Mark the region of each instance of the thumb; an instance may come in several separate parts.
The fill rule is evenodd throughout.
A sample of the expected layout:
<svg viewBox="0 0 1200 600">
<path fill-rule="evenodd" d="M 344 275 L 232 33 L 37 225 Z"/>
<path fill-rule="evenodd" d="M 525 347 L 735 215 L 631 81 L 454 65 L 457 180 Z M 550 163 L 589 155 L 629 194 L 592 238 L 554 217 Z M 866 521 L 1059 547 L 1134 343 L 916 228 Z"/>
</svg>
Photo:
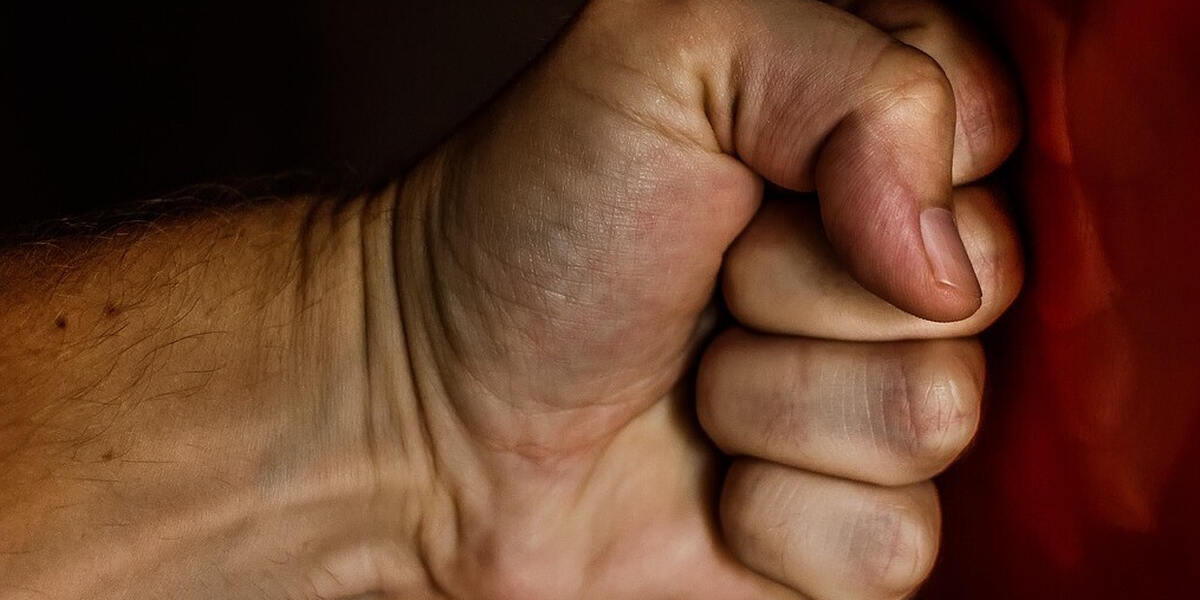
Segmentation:
<svg viewBox="0 0 1200 600">
<path fill-rule="evenodd" d="M 862 89 L 863 100 L 839 122 L 817 158 L 814 176 L 827 236 L 860 283 L 908 312 L 936 321 L 956 321 L 972 315 L 981 305 L 981 289 L 961 239 L 950 204 L 955 112 L 953 95 L 947 79 L 935 62 L 914 50 L 889 45 L 891 58 L 881 58 L 875 69 L 884 70 Z"/>
<path fill-rule="evenodd" d="M 754 18 L 761 34 L 740 43 L 727 86 L 713 91 L 728 103 L 727 124 L 713 123 L 726 148 L 767 179 L 783 187 L 799 191 L 817 191 L 827 236 L 852 275 L 865 287 L 904 310 L 929 320 L 950 321 L 967 318 L 980 307 L 980 286 L 965 251 L 950 208 L 956 103 L 946 75 L 932 58 L 848 14 L 818 2 L 764 3 Z"/>
</svg>

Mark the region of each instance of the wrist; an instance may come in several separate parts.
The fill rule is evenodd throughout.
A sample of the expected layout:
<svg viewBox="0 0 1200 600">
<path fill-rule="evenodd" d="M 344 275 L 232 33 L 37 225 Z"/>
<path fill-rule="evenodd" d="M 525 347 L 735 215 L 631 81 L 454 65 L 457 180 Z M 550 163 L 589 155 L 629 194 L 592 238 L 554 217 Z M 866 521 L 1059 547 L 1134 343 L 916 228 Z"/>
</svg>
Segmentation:
<svg viewBox="0 0 1200 600">
<path fill-rule="evenodd" d="M 380 337 L 398 337 L 398 317 L 385 318 L 375 293 L 392 278 L 381 265 L 390 262 L 390 206 L 385 196 L 342 203 L 299 200 L 256 205 L 186 222 L 164 223 L 93 242 L 65 242 L 64 257 L 12 259 L 5 266 L 15 272 L 44 274 L 61 263 L 63 271 L 9 290 L 0 362 L 5 378 L 25 383 L 0 393 L 0 588 L 34 590 L 62 598 L 242 596 L 265 578 L 276 578 L 285 589 L 309 589 L 326 598 L 371 590 L 384 566 L 394 582 L 422 577 L 412 549 L 423 495 L 408 466 L 420 453 L 395 444 L 416 437 L 386 421 L 406 403 L 404 360 L 380 363 L 378 357 L 392 348 Z"/>
<path fill-rule="evenodd" d="M 408 334 L 398 291 L 394 223 L 401 186 L 392 186 L 377 194 L 342 202 L 326 202 L 313 205 L 300 235 L 302 275 L 298 288 L 297 336 L 312 343 L 292 351 L 296 371 L 317 399 L 292 432 L 296 453 L 282 461 L 281 471 L 296 481 L 285 486 L 298 491 L 296 500 L 280 508 L 287 521 L 299 517 L 313 526 L 302 546 L 319 539 L 323 547 L 312 556 L 322 570 L 336 572 L 336 585 L 317 590 L 321 596 L 349 596 L 382 590 L 426 590 L 427 576 L 419 541 L 438 488 L 423 407 L 415 385 Z"/>
</svg>

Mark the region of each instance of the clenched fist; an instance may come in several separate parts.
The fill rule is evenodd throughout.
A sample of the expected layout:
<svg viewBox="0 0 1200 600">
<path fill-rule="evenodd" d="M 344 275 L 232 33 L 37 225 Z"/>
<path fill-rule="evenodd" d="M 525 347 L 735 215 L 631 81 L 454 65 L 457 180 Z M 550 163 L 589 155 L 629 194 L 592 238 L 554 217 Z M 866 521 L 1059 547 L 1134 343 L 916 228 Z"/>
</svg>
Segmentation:
<svg viewBox="0 0 1200 600">
<path fill-rule="evenodd" d="M 16 444 L 10 454 L 42 469 L 8 471 L 10 515 L 40 515 L 39 528 L 0 522 L 0 536 L 22 553 L 0 554 L 0 590 L 12 597 L 176 598 L 372 597 L 502 600 L 892 598 L 911 593 L 933 565 L 940 531 L 932 478 L 963 450 L 977 426 L 985 364 L 973 336 L 1012 302 L 1022 279 L 1016 236 L 992 190 L 964 186 L 997 168 L 1020 133 L 1013 92 L 979 40 L 930 0 L 873 0 L 836 7 L 810 0 L 596 0 L 536 65 L 387 193 L 342 204 L 307 198 L 246 207 L 95 244 L 56 281 L 3 300 L 27 333 L 4 342 L 5 369 L 54 389 L 7 399 L 12 423 L 38 423 L 47 410 L 96 370 L 125 383 L 71 398 L 149 398 L 118 414 L 71 454 Z M 32 340 L 38 326 L 60 336 L 110 331 L 105 341 L 57 355 Z M 3 271 L 9 277 L 36 261 L 28 252 Z M 738 324 L 718 332 L 722 304 Z M 172 273 L 177 287 L 142 284 Z M 30 425 L 32 440 L 56 431 Z"/>
<path fill-rule="evenodd" d="M 421 459 L 437 498 L 419 542 L 438 590 L 460 598 L 637 598 L 890 597 L 908 592 L 925 577 L 937 552 L 938 514 L 934 490 L 926 481 L 967 445 L 976 425 L 984 364 L 976 342 L 955 338 L 976 333 L 1003 311 L 1018 289 L 1021 272 L 1013 232 L 989 190 L 951 186 L 977 179 L 999 165 L 1018 138 L 1012 95 L 980 44 L 938 8 L 925 2 L 861 2 L 854 15 L 814 1 L 598 2 L 589 7 L 547 57 L 425 163 L 401 194 L 397 223 L 400 302 L 431 452 Z M 689 367 L 710 331 L 705 314 L 724 264 L 724 299 L 743 328 L 724 332 L 707 350 L 694 388 Z M 817 195 L 761 203 L 764 183 Z M 735 457 L 726 475 L 707 439 Z M 692 427 L 695 389 L 703 432 Z"/>
</svg>

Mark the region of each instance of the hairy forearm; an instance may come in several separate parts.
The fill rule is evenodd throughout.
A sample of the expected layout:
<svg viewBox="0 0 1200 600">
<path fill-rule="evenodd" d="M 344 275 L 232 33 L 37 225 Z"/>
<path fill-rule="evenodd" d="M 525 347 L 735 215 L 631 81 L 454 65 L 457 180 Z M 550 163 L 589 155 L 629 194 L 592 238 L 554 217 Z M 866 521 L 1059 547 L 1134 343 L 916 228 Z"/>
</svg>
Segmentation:
<svg viewBox="0 0 1200 600">
<path fill-rule="evenodd" d="M 390 194 L 380 198 L 342 202 L 302 199 L 266 202 L 185 218 L 124 227 L 103 235 L 29 245 L 7 250 L 0 259 L 0 531 L 0 597 L 155 597 L 154 586 L 182 586 L 236 598 L 253 573 L 302 573 L 302 579 L 277 576 L 280 589 L 340 593 L 364 577 L 361 556 L 353 515 L 376 510 L 383 481 L 397 531 L 413 527 L 412 496 L 401 489 L 410 483 L 394 462 L 384 474 L 370 453 L 371 439 L 394 424 L 371 424 L 384 405 L 405 404 L 403 382 L 391 381 L 385 396 L 370 386 L 368 313 L 385 314 L 391 253 Z M 403 380 L 403 368 L 387 372 Z"/>
</svg>

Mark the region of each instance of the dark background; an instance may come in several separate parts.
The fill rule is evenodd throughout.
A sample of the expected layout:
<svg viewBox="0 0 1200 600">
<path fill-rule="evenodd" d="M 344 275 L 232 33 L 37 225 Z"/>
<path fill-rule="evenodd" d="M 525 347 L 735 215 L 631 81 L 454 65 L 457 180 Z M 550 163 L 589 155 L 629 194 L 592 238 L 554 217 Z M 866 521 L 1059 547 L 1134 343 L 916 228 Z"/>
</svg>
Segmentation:
<svg viewBox="0 0 1200 600">
<path fill-rule="evenodd" d="M 525 67 L 569 20 L 582 1 L 372 0 L 356 2 L 235 3 L 182 1 L 135 7 L 100 3 L 21 2 L 0 8 L 0 163 L 3 167 L 0 231 L 26 228 L 29 223 L 166 194 L 190 184 L 278 173 L 300 173 L 337 187 L 355 188 L 401 172 Z"/>
</svg>

